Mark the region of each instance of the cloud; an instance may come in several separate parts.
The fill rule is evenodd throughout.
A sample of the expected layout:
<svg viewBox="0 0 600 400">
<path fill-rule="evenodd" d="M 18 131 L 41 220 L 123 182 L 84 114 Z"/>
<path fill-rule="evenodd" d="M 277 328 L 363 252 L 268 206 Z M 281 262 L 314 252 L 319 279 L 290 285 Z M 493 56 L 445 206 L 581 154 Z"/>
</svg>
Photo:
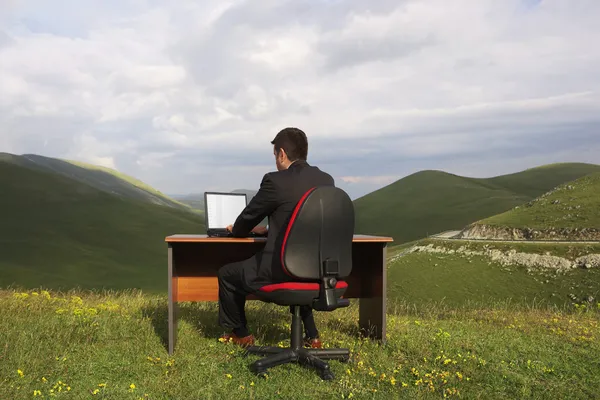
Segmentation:
<svg viewBox="0 0 600 400">
<path fill-rule="evenodd" d="M 38 1 L 2 3 L 0 27 L 0 150 L 72 158 L 114 166 L 169 193 L 249 186 L 274 166 L 269 142 L 282 127 L 297 126 L 305 130 L 310 140 L 309 161 L 332 173 L 337 180 L 358 195 L 420 169 L 449 169 L 466 172 L 475 165 L 477 174 L 492 174 L 581 154 L 580 148 L 600 150 L 600 51 L 590 44 L 600 40 L 597 24 L 600 2 L 585 0 L 574 6 L 558 0 L 538 2 L 515 0 L 502 1 L 432 0 L 315 2 L 307 0 L 250 2 L 246 1 L 96 1 L 92 4 Z M 600 163 L 590 152 L 585 159 Z"/>
</svg>

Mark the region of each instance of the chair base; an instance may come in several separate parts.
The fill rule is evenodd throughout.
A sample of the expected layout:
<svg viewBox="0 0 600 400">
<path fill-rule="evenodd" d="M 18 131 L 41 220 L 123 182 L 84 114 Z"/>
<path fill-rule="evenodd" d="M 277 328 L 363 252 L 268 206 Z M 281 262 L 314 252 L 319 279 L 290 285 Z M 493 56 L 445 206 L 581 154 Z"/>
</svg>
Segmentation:
<svg viewBox="0 0 600 400">
<path fill-rule="evenodd" d="M 333 380 L 335 375 L 331 372 L 329 364 L 324 360 L 338 360 L 344 362 L 348 362 L 350 354 L 349 349 L 317 349 L 269 347 L 251 346 L 246 349 L 248 353 L 266 357 L 254 362 L 250 367 L 253 372 L 259 375 L 265 374 L 268 369 L 276 366 L 293 362 L 308 367 L 313 367 L 319 372 L 320 376 L 323 380 Z"/>
</svg>

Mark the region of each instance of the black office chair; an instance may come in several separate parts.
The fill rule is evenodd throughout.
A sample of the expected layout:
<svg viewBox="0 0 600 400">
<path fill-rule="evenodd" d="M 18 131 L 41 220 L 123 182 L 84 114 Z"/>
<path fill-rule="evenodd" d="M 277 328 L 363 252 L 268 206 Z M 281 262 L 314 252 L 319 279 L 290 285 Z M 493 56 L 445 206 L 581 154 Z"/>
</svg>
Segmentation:
<svg viewBox="0 0 600 400">
<path fill-rule="evenodd" d="M 343 190 L 333 187 L 317 187 L 308 191 L 297 204 L 283 236 L 280 257 L 283 270 L 291 278 L 289 282 L 273 284 L 262 287 L 257 295 L 261 300 L 287 306 L 293 306 L 291 330 L 291 344 L 290 348 L 252 346 L 246 350 L 250 353 L 267 357 L 252 363 L 251 368 L 256 374 L 264 374 L 269 368 L 286 363 L 296 362 L 302 365 L 315 367 L 320 373 L 321 379 L 328 380 L 335 378 L 326 360 L 337 360 L 345 362 L 349 359 L 349 349 L 307 349 L 303 348 L 302 325 L 300 306 L 311 306 L 318 311 L 331 311 L 349 305 L 349 299 L 341 299 L 348 285 L 342 280 L 350 274 L 352 267 L 352 244 L 354 229 L 354 211 L 353 204 L 349 197 Z"/>
</svg>

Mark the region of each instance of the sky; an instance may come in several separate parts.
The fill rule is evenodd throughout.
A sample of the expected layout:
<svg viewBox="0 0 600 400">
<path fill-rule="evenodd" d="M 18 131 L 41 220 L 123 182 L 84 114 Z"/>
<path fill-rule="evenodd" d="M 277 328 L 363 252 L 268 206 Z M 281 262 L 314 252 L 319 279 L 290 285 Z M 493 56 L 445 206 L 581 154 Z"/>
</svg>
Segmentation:
<svg viewBox="0 0 600 400">
<path fill-rule="evenodd" d="M 329 173 L 354 199 L 420 170 L 435 169 L 471 177 L 489 177 L 555 162 L 600 162 L 600 5 L 598 0 L 369 0 L 164 1 L 160 0 L 0 0 L 0 151 L 18 154 L 32 153 L 93 163 L 111 167 L 133 176 L 168 194 L 200 193 L 206 190 L 257 189 L 264 174 L 275 169 L 271 141 L 279 130 L 292 125 L 305 131 L 309 141 L 308 161 Z"/>
</svg>

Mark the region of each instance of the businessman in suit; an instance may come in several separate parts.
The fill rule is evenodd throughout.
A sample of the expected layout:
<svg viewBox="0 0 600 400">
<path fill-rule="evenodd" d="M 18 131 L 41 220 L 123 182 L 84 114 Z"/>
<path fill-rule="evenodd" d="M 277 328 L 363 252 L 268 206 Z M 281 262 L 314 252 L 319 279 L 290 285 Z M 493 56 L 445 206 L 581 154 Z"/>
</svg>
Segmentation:
<svg viewBox="0 0 600 400">
<path fill-rule="evenodd" d="M 226 265 L 220 269 L 218 274 L 219 290 L 219 324 L 229 332 L 222 336 L 221 340 L 230 340 L 242 346 L 254 345 L 254 337 L 248 332 L 245 311 L 245 299 L 247 295 L 257 292 L 261 287 L 269 284 L 289 281 L 289 278 L 283 271 L 279 255 L 282 243 L 282 237 L 292 213 L 301 197 L 311 188 L 317 186 L 334 186 L 334 179 L 328 174 L 307 163 L 308 144 L 305 132 L 296 128 L 285 128 L 278 133 L 272 141 L 277 171 L 265 174 L 260 185 L 260 189 L 237 218 L 234 224 L 227 227 L 235 237 L 246 237 L 250 231 L 268 236 L 265 247 L 251 258 L 244 261 Z M 306 346 L 317 348 L 322 347 L 311 308 L 306 306 L 301 308 L 305 336 L 304 341 Z M 256 225 L 268 216 L 268 229 Z"/>
</svg>

